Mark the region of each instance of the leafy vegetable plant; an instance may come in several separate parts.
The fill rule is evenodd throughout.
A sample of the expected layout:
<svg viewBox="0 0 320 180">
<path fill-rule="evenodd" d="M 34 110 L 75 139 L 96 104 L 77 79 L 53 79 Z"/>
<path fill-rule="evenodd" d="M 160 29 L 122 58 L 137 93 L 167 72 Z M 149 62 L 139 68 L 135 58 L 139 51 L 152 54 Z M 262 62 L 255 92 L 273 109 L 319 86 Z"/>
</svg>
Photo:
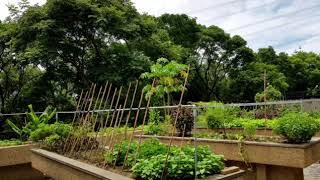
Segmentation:
<svg viewBox="0 0 320 180">
<path fill-rule="evenodd" d="M 289 143 L 305 143 L 309 141 L 315 134 L 317 132 L 320 130 L 320 123 L 316 119 L 311 117 L 306 113 L 288 113 L 279 119 L 275 124 L 273 128 L 274 132 L 280 135 L 281 135 L 287 139 Z"/>
</svg>

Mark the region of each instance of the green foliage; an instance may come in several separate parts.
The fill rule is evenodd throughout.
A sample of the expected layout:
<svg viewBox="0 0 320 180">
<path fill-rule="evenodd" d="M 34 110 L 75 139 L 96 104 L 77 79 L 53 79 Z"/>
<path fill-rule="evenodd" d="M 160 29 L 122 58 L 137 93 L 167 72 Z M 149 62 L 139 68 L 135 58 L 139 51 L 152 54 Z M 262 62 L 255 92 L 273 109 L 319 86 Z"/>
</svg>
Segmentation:
<svg viewBox="0 0 320 180">
<path fill-rule="evenodd" d="M 188 66 L 184 64 L 180 64 L 174 61 L 170 61 L 164 58 L 159 58 L 161 59 L 158 59 L 156 64 L 155 64 L 150 67 L 150 72 L 146 72 L 142 74 L 141 73 L 141 78 L 146 79 L 154 79 L 155 81 L 154 87 L 150 86 L 152 85 L 147 85 L 143 88 L 146 93 L 146 99 L 151 96 L 154 96 L 160 98 L 164 98 L 165 95 L 167 95 L 167 103 L 170 104 L 170 94 L 174 92 L 179 92 L 183 90 L 183 79 L 187 76 L 187 72 L 186 71 Z"/>
<path fill-rule="evenodd" d="M 151 157 L 159 154 L 163 154 L 167 153 L 167 149 L 168 150 L 166 145 L 161 143 L 160 142 L 159 140 L 154 138 L 155 139 L 149 139 L 143 142 L 140 146 L 139 151 L 139 155 L 136 157 L 138 162 L 141 159 L 147 159 L 151 158 Z M 130 159 L 134 159 L 136 154 L 134 154 L 138 152 L 130 154 Z"/>
<path fill-rule="evenodd" d="M 309 141 L 315 134 L 317 132 L 320 130 L 320 125 L 318 121 L 307 114 L 305 113 L 289 113 L 280 118 L 274 126 L 273 129 L 277 134 L 281 135 L 287 139 L 289 143 L 305 143 Z"/>
<path fill-rule="evenodd" d="M 157 124 L 153 123 L 148 123 L 150 124 L 146 125 L 144 130 L 145 134 L 150 135 L 162 135 L 166 133 L 167 133 L 167 131 L 166 124 L 162 123 Z"/>
<path fill-rule="evenodd" d="M 13 130 L 15 132 L 22 138 L 28 138 L 32 132 L 38 129 L 40 125 L 48 124 L 50 120 L 54 117 L 56 113 L 56 109 L 52 109 L 50 106 L 45 109 L 43 113 L 39 116 L 34 112 L 32 105 L 29 105 L 30 112 L 28 113 L 27 114 L 28 120 L 29 122 L 21 129 L 19 128 L 13 123 L 9 120 L 7 120 L 7 123 Z"/>
<path fill-rule="evenodd" d="M 269 127 L 269 129 L 276 120 L 266 120 L 268 121 L 258 119 L 244 118 L 236 118 L 234 119 L 228 123 L 226 125 L 227 128 L 233 128 L 237 127 L 242 128 L 248 123 L 252 124 L 257 127 L 261 128 L 264 127 Z"/>
<path fill-rule="evenodd" d="M 199 121 L 206 121 L 209 128 L 213 129 L 214 128 L 225 128 L 227 123 L 231 121 L 235 118 L 235 113 L 234 115 L 235 110 L 234 108 L 225 106 L 221 103 L 211 102 L 207 104 L 210 106 L 217 106 L 213 108 L 211 107 L 207 108 L 198 116 Z"/>
<path fill-rule="evenodd" d="M 122 141 L 122 142 L 115 145 L 114 148 L 113 152 L 108 152 L 104 154 L 105 159 L 108 164 L 113 164 L 115 160 L 116 161 L 116 165 L 123 165 L 125 158 L 127 152 L 129 148 L 129 141 Z M 136 150 L 137 150 L 138 144 L 136 141 L 132 141 L 134 142 L 131 142 L 130 149 L 128 153 L 129 154 L 135 154 Z M 130 166 L 133 161 L 134 161 L 134 156 L 130 156 L 130 159 L 128 156 L 128 161 L 127 161 Z"/>
<path fill-rule="evenodd" d="M 254 137 L 257 127 L 257 125 L 253 123 L 249 122 L 248 122 L 244 124 L 244 129 L 243 134 L 246 139 L 252 139 Z"/>
<path fill-rule="evenodd" d="M 163 121 L 163 117 L 160 115 L 160 111 L 155 109 L 151 109 L 149 112 L 149 123 L 159 124 L 159 123 Z"/>
<path fill-rule="evenodd" d="M 264 91 L 256 94 L 255 97 L 255 101 L 258 102 L 264 102 L 265 100 L 268 101 L 273 101 L 280 100 L 280 99 L 282 95 L 280 91 L 276 89 L 271 85 L 269 85 Z"/>
<path fill-rule="evenodd" d="M 194 178 L 195 174 L 199 177 L 203 177 L 209 175 L 220 173 L 224 166 L 223 159 L 221 156 L 214 155 L 207 147 L 201 147 L 201 146 L 197 148 L 197 172 L 195 172 L 195 148 L 194 148 L 185 145 L 182 149 L 175 147 L 171 149 L 169 158 L 167 162 L 167 167 L 165 173 L 165 179 L 185 179 Z M 156 179 L 160 179 L 163 171 L 166 158 L 166 154 L 159 154 L 151 157 L 147 159 L 140 159 L 139 162 L 132 167 L 133 174 L 138 178 L 152 180 Z"/>
<path fill-rule="evenodd" d="M 66 138 L 71 131 L 72 130 L 72 126 L 68 124 L 64 124 L 59 122 L 55 122 L 54 124 L 47 124 L 41 123 L 36 130 L 32 131 L 30 135 L 30 139 L 33 141 L 37 142 L 38 141 L 44 140 L 48 137 L 53 135 L 57 135 L 61 138 Z"/>
<path fill-rule="evenodd" d="M 0 140 L 0 147 L 7 146 L 11 146 L 20 145 L 24 143 L 20 140 Z"/>
</svg>

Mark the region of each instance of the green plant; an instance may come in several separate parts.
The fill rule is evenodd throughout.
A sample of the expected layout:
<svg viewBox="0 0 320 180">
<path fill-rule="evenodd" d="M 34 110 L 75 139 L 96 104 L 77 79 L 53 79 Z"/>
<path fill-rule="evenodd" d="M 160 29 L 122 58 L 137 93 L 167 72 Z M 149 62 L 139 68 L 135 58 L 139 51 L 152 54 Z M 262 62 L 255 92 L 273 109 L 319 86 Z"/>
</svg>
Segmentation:
<svg viewBox="0 0 320 180">
<path fill-rule="evenodd" d="M 33 109 L 32 105 L 28 105 L 28 107 L 30 111 L 31 112 L 27 113 L 28 121 L 29 121 L 23 128 L 19 128 L 13 123 L 9 120 L 7 120 L 7 124 L 11 127 L 13 131 L 17 133 L 22 139 L 27 139 L 33 131 L 37 129 L 40 124 L 48 124 L 50 120 L 54 117 L 56 113 L 56 109 L 54 109 L 50 106 L 48 106 L 40 116 L 37 116 Z"/>
<path fill-rule="evenodd" d="M 255 123 L 252 123 L 248 122 L 244 124 L 244 129 L 243 134 L 246 139 L 252 139 L 254 136 L 256 132 L 257 126 Z"/>
<path fill-rule="evenodd" d="M 155 109 L 151 109 L 149 112 L 149 123 L 158 124 L 161 122 L 162 122 L 163 118 L 160 114 L 160 111 Z"/>
<path fill-rule="evenodd" d="M 265 90 L 265 91 L 258 93 L 255 95 L 255 100 L 258 102 L 270 101 L 280 100 L 280 99 L 282 95 L 280 91 L 275 88 L 271 85 L 268 85 L 266 89 Z"/>
<path fill-rule="evenodd" d="M 152 123 L 148 123 L 150 124 L 146 125 L 144 130 L 145 134 L 150 135 L 162 135 L 166 133 L 166 125 L 163 123 L 158 124 Z"/>
<path fill-rule="evenodd" d="M 311 117 L 306 113 L 289 113 L 281 117 L 280 117 L 278 121 L 275 123 L 273 128 L 274 132 L 284 137 L 291 143 L 304 143 L 309 141 L 315 134 L 315 133 L 319 131 L 320 127 L 320 126 L 319 122 L 315 119 Z"/>
<path fill-rule="evenodd" d="M 199 117 L 200 121 L 206 121 L 209 128 L 213 129 L 216 128 L 225 128 L 225 125 L 229 122 L 233 120 L 236 116 L 236 112 L 238 112 L 238 110 L 237 108 L 225 106 L 221 103 L 213 102 L 209 102 L 211 103 L 207 103 L 207 105 L 211 106 L 215 106 L 217 107 L 210 108 L 210 107 L 205 110 Z"/>
<path fill-rule="evenodd" d="M 129 141 L 125 140 L 127 141 L 121 141 L 123 142 L 119 143 L 114 146 L 113 152 L 108 152 L 104 154 L 105 160 L 108 164 L 113 164 L 115 160 L 116 161 L 116 165 L 123 165 L 125 158 L 127 152 L 129 148 Z M 136 152 L 138 145 L 139 144 L 135 141 L 133 141 L 132 143 L 131 141 L 130 149 L 128 153 L 129 154 L 133 154 Z M 130 165 L 133 160 L 133 156 L 130 156 L 130 159 L 128 156 L 128 164 Z"/>
<path fill-rule="evenodd" d="M 24 143 L 20 140 L 0 140 L 0 147 L 7 146 L 9 146 L 20 145 Z"/>
<path fill-rule="evenodd" d="M 174 118 L 172 120 L 172 124 L 174 125 L 176 119 L 177 119 L 176 124 L 176 128 L 179 134 L 177 135 L 182 136 L 189 136 L 191 133 L 192 129 L 194 125 L 194 119 L 192 111 L 192 109 L 188 108 L 180 108 L 180 110 L 178 109 L 174 109 L 172 113 L 172 115 Z M 175 116 L 179 115 L 178 116 L 178 117 Z M 179 114 L 178 112 L 179 110 Z"/>
<path fill-rule="evenodd" d="M 196 151 L 195 148 L 189 146 L 185 146 L 181 148 L 176 147 L 172 147 L 165 171 L 164 178 L 167 179 L 187 179 L 194 178 L 195 174 L 199 177 L 205 177 L 203 176 L 219 173 L 223 169 L 224 165 L 222 156 L 215 155 L 210 151 L 208 147 L 204 147 L 200 146 L 197 149 L 197 172 L 195 172 L 195 155 Z M 160 179 L 163 171 L 166 159 L 166 153 L 152 156 L 146 159 L 141 159 L 132 167 L 132 171 L 136 178 L 152 180 L 156 179 Z"/>
<path fill-rule="evenodd" d="M 155 81 L 153 87 L 149 84 L 144 87 L 143 89 L 146 93 L 146 99 L 148 99 L 148 97 L 152 97 L 156 99 L 160 99 L 159 98 L 164 100 L 166 94 L 167 96 L 167 103 L 169 106 L 171 99 L 171 93 L 176 92 L 181 92 L 183 89 L 183 79 L 187 77 L 187 73 L 186 71 L 188 67 L 187 65 L 178 63 L 175 61 L 170 61 L 167 59 L 163 58 L 159 58 L 156 64 L 152 65 L 150 68 L 150 72 L 146 72 L 142 74 L 141 73 L 141 78 L 146 79 L 152 79 Z"/>
<path fill-rule="evenodd" d="M 139 154 L 137 157 L 132 157 L 132 159 L 135 158 L 137 158 L 137 162 L 138 161 L 141 159 L 146 159 L 151 158 L 151 157 L 159 154 L 163 154 L 167 153 L 167 147 L 165 144 L 159 143 L 161 142 L 157 139 L 153 138 L 147 140 L 142 143 L 141 143 L 138 154 Z M 135 153 L 130 155 L 131 156 L 135 156 L 136 151 Z"/>
<path fill-rule="evenodd" d="M 68 124 L 64 124 L 59 122 L 55 122 L 54 124 L 45 124 L 43 123 L 39 124 L 38 128 L 35 130 L 31 132 L 30 137 L 31 140 L 37 142 L 37 141 L 46 140 L 44 139 L 52 135 L 57 135 L 62 138 L 66 138 L 71 131 L 72 130 L 72 126 Z"/>
</svg>

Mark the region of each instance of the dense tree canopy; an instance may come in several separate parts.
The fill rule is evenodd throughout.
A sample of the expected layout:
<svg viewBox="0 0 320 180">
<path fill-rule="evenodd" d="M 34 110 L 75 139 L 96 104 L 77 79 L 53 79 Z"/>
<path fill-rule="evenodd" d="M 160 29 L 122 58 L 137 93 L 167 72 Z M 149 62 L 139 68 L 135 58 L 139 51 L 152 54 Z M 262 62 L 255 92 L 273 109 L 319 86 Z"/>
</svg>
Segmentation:
<svg viewBox="0 0 320 180">
<path fill-rule="evenodd" d="M 280 91 L 284 98 L 297 98 L 289 95 L 298 92 L 303 92 L 303 97 L 320 97 L 320 55 L 312 52 L 296 52 L 291 55 L 282 52 L 278 53 L 271 47 L 262 48 L 255 52 L 247 46 L 246 40 L 237 35 L 232 36 L 219 27 L 213 25 L 208 27 L 197 23 L 196 19 L 183 14 L 166 14 L 156 17 L 146 14 L 140 14 L 128 0 L 49 0 L 42 6 L 30 6 L 27 0 L 22 0 L 18 7 L 9 5 L 10 16 L 0 24 L 0 112 L 6 112 L 23 111 L 27 104 L 34 104 L 35 109 L 42 109 L 49 104 L 56 106 L 60 110 L 73 109 L 75 103 L 73 97 L 92 82 L 102 85 L 107 81 L 112 82 L 115 86 L 126 85 L 130 82 L 139 78 L 142 73 L 148 72 L 151 66 L 155 64 L 157 59 L 163 58 L 184 64 L 190 64 L 190 76 L 185 101 L 202 101 L 217 100 L 225 102 L 252 102 L 258 92 L 263 92 L 263 77 L 265 70 L 268 84 L 276 90 Z"/>
</svg>

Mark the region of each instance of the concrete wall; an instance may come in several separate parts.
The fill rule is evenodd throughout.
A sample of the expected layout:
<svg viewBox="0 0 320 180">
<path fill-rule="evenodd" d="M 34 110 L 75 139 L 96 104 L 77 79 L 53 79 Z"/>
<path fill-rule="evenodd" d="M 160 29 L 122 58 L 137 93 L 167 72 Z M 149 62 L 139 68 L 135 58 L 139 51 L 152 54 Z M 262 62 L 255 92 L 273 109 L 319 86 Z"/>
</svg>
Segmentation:
<svg viewBox="0 0 320 180">
<path fill-rule="evenodd" d="M 10 166 L 0 167 L 0 179 L 3 180 L 42 180 L 49 179 L 49 178 L 39 171 L 36 170 L 31 167 L 31 163 L 27 163 L 29 164 L 22 164 Z"/>
<path fill-rule="evenodd" d="M 6 147 L 0 147 L 0 167 L 14 165 L 30 163 L 31 161 L 30 159 L 31 153 L 29 150 L 36 147 L 37 146 L 29 144 L 27 145 L 10 146 Z"/>
</svg>

